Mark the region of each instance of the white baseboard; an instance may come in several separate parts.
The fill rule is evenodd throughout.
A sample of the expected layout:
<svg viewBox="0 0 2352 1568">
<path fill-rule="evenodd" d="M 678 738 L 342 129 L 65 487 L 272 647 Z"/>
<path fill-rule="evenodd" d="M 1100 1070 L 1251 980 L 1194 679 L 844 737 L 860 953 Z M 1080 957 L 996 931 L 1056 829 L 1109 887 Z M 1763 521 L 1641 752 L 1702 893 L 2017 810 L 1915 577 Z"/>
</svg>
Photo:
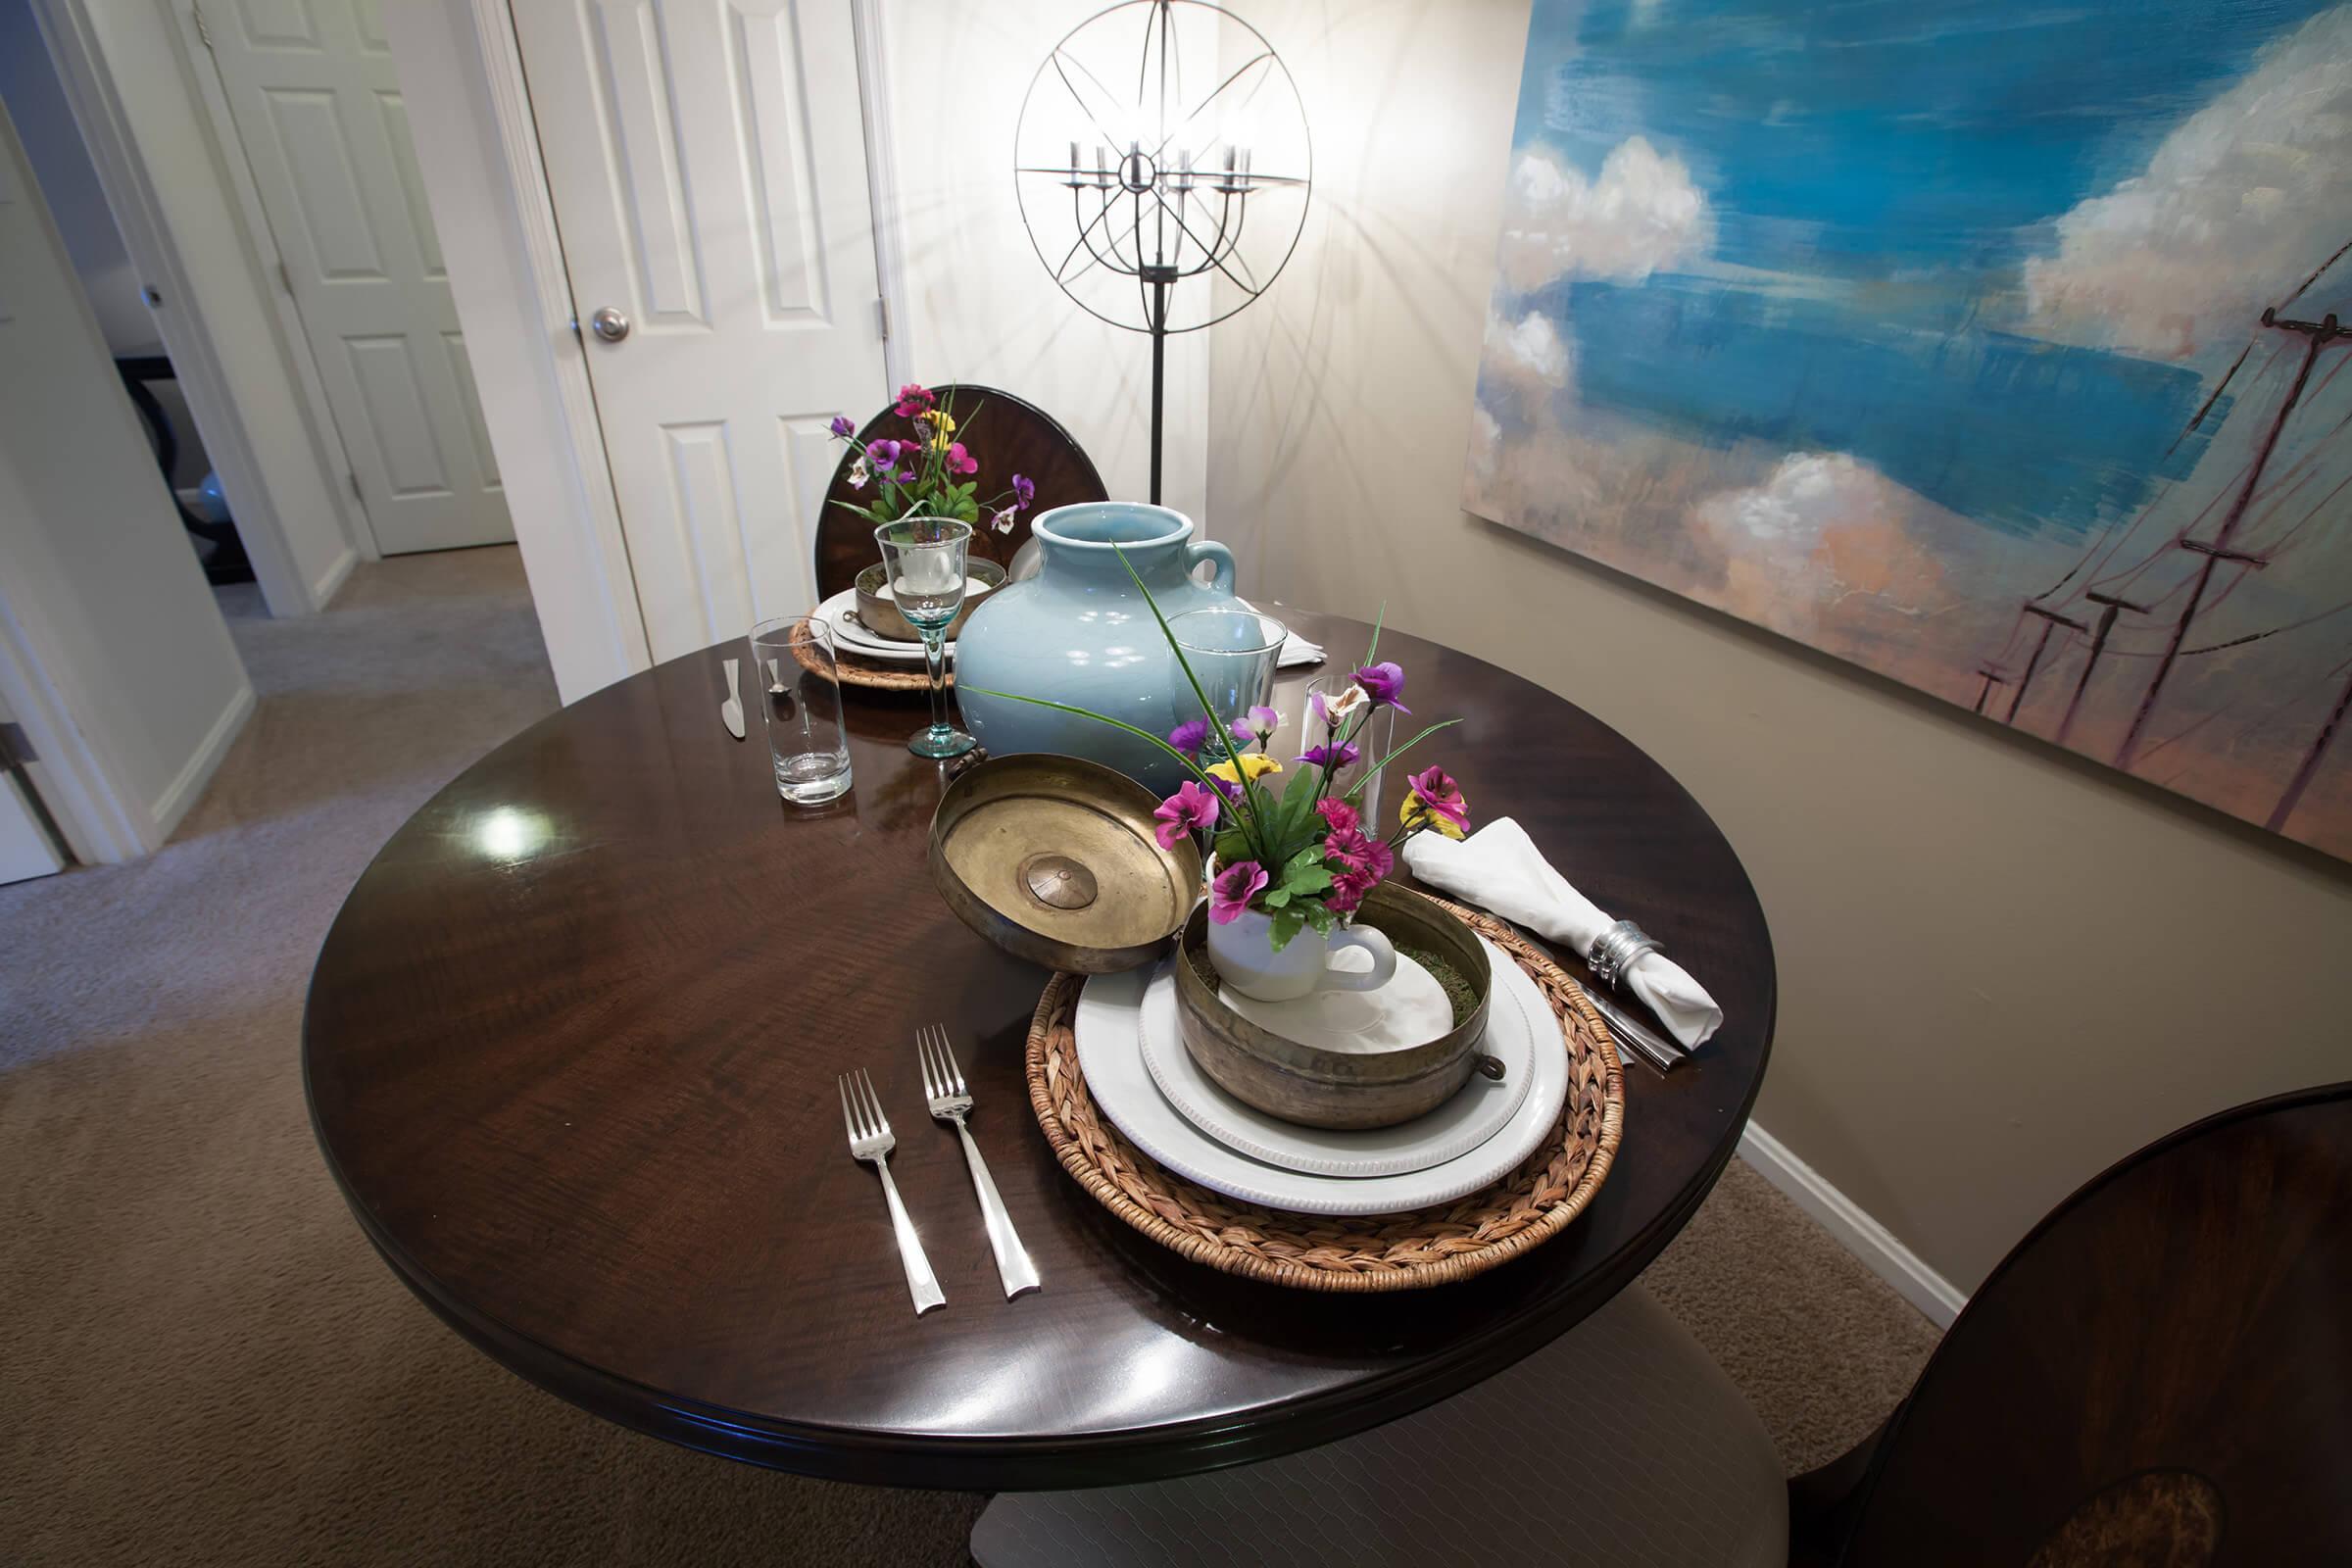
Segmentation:
<svg viewBox="0 0 2352 1568">
<path fill-rule="evenodd" d="M 1752 1167 L 1819 1223 L 1850 1252 L 1938 1326 L 1949 1328 L 1968 1298 L 1914 1253 L 1881 1224 L 1752 1120 L 1743 1132 L 1739 1152 Z"/>
<path fill-rule="evenodd" d="M 188 761 L 149 809 L 153 825 L 150 849 L 160 848 L 200 796 L 257 704 L 250 682 L 242 684 Z"/>
<path fill-rule="evenodd" d="M 334 594 L 349 576 L 360 560 L 359 552 L 348 545 L 335 562 L 311 586 L 311 595 L 318 611 L 327 609 Z"/>
</svg>

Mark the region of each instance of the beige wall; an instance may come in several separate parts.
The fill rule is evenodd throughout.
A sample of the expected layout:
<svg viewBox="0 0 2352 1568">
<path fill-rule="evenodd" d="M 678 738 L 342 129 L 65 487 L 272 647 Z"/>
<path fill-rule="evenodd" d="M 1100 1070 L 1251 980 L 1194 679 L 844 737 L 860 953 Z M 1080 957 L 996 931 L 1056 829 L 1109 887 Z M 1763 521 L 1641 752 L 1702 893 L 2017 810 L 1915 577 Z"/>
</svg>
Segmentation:
<svg viewBox="0 0 2352 1568">
<path fill-rule="evenodd" d="M 1302 247 L 1272 293 L 1211 335 L 1209 519 L 1243 556 L 1245 588 L 1365 615 L 1385 598 L 1391 621 L 1519 670 L 1609 721 L 1668 765 L 1705 805 L 1744 858 L 1773 924 L 1784 991 L 1777 1045 L 1756 1119 L 1962 1290 L 1969 1290 L 2042 1212 L 2104 1164 L 2178 1124 L 2257 1095 L 2352 1076 L 2344 979 L 2352 949 L 2352 873 L 2329 862 L 1470 516 L 1457 506 L 1527 18 L 1527 0 L 1250 0 L 1249 12 L 1298 75 L 1316 141 L 1315 207 Z"/>
</svg>

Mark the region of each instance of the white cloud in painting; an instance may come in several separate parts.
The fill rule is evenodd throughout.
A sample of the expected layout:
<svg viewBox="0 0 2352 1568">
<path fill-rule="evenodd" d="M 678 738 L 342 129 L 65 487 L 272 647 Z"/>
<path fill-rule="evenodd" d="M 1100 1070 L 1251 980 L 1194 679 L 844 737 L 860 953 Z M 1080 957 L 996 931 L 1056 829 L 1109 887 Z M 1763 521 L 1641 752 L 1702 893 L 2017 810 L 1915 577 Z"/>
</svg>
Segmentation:
<svg viewBox="0 0 2352 1568">
<path fill-rule="evenodd" d="M 1480 481 L 1490 480 L 1494 474 L 1501 444 L 1501 429 L 1498 421 L 1483 403 L 1474 402 L 1468 455 L 1472 475 Z"/>
<path fill-rule="evenodd" d="M 1517 397 L 1523 410 L 1541 410 L 1551 394 L 1568 384 L 1572 351 L 1553 320 L 1544 313 L 1531 311 L 1514 322 L 1491 311 L 1487 322 L 1481 372 Z"/>
<path fill-rule="evenodd" d="M 1943 567 L 1913 531 L 1932 505 L 1863 462 L 1841 453 L 1791 453 L 1758 485 L 1710 495 L 1693 508 L 1694 520 L 1715 538 L 1729 563 L 1720 602 L 1748 618 L 1797 634 L 1849 599 L 1867 600 L 1877 612 L 1908 617 L 1939 612 L 1952 602 Z"/>
<path fill-rule="evenodd" d="M 1541 145 L 1523 150 L 1512 170 L 1506 195 L 1501 251 L 1502 273 L 1509 287 L 1524 294 L 1562 278 L 1642 281 L 1653 272 L 1704 259 L 1714 240 L 1714 220 L 1707 200 L 1680 160 L 1661 154 L 1645 139 L 1635 135 L 1611 150 L 1592 179 Z"/>
<path fill-rule="evenodd" d="M 2027 261 L 2026 281 L 2031 321 L 2048 334 L 2157 357 L 2183 358 L 2244 340 L 2264 308 L 2285 296 L 2343 242 L 2352 202 L 2352 6 L 2338 6 L 2268 47 L 2247 75 L 2174 130 L 2157 148 L 2143 173 L 2078 205 L 2056 220 L 2057 253 Z"/>
</svg>

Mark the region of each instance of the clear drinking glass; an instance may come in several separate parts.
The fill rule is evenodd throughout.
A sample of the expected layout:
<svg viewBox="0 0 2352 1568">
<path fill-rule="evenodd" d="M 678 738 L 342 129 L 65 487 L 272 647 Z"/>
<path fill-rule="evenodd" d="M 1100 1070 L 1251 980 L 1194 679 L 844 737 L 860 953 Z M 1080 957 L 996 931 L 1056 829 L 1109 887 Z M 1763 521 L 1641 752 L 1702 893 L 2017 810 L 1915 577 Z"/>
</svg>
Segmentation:
<svg viewBox="0 0 2352 1568">
<path fill-rule="evenodd" d="M 945 634 L 960 610 L 965 595 L 970 525 L 951 519 L 911 515 L 878 526 L 874 533 L 886 566 L 885 586 L 900 612 L 922 637 L 930 682 L 932 723 L 908 739 L 908 750 L 915 755 L 935 759 L 954 758 L 972 750 L 977 741 L 949 723 L 945 684 Z"/>
<path fill-rule="evenodd" d="M 832 801 L 850 790 L 852 765 L 842 721 L 836 654 L 830 629 L 813 615 L 806 614 L 760 622 L 748 636 L 752 653 L 749 691 L 759 692 L 777 788 L 784 801 L 807 807 Z"/>
<path fill-rule="evenodd" d="M 1288 631 L 1281 621 L 1254 611 L 1221 608 L 1184 612 L 1169 618 L 1169 630 L 1215 716 L 1230 730 L 1254 706 L 1270 706 L 1277 663 Z M 1198 699 L 1188 687 L 1174 693 L 1175 712 L 1188 717 L 1196 710 Z"/>
</svg>

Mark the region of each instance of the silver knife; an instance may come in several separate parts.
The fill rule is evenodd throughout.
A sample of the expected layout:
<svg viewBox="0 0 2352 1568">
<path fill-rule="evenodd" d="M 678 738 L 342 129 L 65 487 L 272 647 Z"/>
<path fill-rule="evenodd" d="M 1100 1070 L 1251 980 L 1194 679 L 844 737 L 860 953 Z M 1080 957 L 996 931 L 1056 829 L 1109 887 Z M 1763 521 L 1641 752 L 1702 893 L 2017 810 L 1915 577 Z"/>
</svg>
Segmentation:
<svg viewBox="0 0 2352 1568">
<path fill-rule="evenodd" d="M 746 738 L 745 715 L 740 698 L 739 681 L 739 660 L 732 658 L 722 661 L 729 693 L 720 706 L 720 715 L 730 733 L 739 742 Z"/>
<path fill-rule="evenodd" d="M 1612 1033 L 1629 1042 L 1655 1067 L 1662 1072 L 1668 1071 L 1686 1059 L 1686 1053 L 1632 1017 L 1625 1009 L 1606 998 L 1596 986 L 1585 988 L 1587 997 L 1608 1024 Z"/>
</svg>

